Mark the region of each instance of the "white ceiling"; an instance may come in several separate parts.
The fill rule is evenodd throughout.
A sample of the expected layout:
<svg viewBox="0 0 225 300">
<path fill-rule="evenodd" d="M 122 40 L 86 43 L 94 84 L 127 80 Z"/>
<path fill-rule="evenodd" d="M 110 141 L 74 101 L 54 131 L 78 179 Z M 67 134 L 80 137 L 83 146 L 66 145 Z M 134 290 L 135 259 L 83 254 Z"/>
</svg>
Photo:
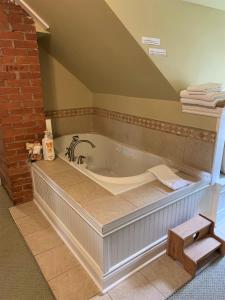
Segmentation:
<svg viewBox="0 0 225 300">
<path fill-rule="evenodd" d="M 201 5 L 206 6 L 213 8 L 219 9 L 220 10 L 224 10 L 225 12 L 225 0 L 184 0 L 184 1 L 193 3 Z"/>
</svg>

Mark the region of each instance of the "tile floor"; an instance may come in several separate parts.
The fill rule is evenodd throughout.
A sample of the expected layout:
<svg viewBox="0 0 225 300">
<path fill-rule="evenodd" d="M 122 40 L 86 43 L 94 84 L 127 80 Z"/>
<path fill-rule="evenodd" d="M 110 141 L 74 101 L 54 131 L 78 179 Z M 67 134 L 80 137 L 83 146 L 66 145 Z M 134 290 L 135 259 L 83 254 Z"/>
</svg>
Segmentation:
<svg viewBox="0 0 225 300">
<path fill-rule="evenodd" d="M 101 296 L 96 286 L 82 267 L 48 223 L 33 202 L 10 208 L 9 209 L 18 227 L 36 259 L 46 279 L 54 293 L 57 300 L 86 300 L 90 299 L 95 300 L 143 300 L 152 299 L 157 300 L 165 299 L 192 278 L 181 266 L 166 255 L 161 256 L 161 257 L 134 274 L 111 290 L 105 295 Z"/>
</svg>

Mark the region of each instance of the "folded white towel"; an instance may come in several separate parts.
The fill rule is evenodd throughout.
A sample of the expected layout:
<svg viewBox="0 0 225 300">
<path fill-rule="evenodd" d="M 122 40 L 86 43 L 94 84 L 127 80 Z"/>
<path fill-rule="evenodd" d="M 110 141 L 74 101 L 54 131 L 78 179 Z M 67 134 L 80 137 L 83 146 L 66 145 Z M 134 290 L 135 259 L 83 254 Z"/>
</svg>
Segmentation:
<svg viewBox="0 0 225 300">
<path fill-rule="evenodd" d="M 185 180 L 175 174 L 170 168 L 165 165 L 159 165 L 149 169 L 148 171 L 152 173 L 159 181 L 168 187 L 173 190 L 177 190 L 191 184 L 191 182 L 187 180 Z"/>
<path fill-rule="evenodd" d="M 210 101 L 219 100 L 225 100 L 225 92 L 217 92 L 209 93 L 202 95 L 204 94 L 193 94 L 190 92 L 186 90 L 184 90 L 180 92 L 180 96 L 183 98 L 186 98 L 200 100 L 210 102 Z"/>
<path fill-rule="evenodd" d="M 188 87 L 187 90 L 193 92 L 201 92 L 205 93 L 210 92 L 219 92 L 223 90 L 223 85 L 220 83 L 207 83 L 205 84 L 196 85 L 190 86 Z"/>
<path fill-rule="evenodd" d="M 212 108 L 216 107 L 217 103 L 222 101 L 222 100 L 206 101 L 199 100 L 186 98 L 181 98 L 180 100 L 182 104 L 187 104 L 198 106 L 208 107 Z"/>
<path fill-rule="evenodd" d="M 223 109 L 223 108 L 218 107 L 214 108 L 203 107 L 190 105 L 182 105 L 182 112 L 190 113 L 194 114 L 212 116 L 220 116 Z"/>
</svg>

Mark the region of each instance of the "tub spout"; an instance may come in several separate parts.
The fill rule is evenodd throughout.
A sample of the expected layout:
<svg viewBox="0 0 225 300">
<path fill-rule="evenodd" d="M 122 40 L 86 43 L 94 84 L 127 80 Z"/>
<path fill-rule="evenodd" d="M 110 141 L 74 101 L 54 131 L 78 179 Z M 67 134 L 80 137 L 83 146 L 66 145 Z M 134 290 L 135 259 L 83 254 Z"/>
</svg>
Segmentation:
<svg viewBox="0 0 225 300">
<path fill-rule="evenodd" d="M 66 151 L 65 156 L 68 156 L 69 160 L 70 161 L 74 161 L 72 162 L 76 161 L 75 150 L 76 146 L 81 143 L 86 143 L 90 144 L 92 148 L 95 148 L 96 147 L 91 141 L 87 140 L 79 140 L 79 136 L 73 136 L 70 146 L 66 148 Z"/>
</svg>

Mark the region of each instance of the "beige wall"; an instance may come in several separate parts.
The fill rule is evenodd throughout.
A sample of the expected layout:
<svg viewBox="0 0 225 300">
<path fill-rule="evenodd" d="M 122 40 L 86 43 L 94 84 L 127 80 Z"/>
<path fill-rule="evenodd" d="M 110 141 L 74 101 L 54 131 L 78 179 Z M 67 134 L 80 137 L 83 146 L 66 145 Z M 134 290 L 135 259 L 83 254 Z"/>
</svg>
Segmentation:
<svg viewBox="0 0 225 300">
<path fill-rule="evenodd" d="M 225 12 L 220 11 L 178 0 L 167 1 L 163 0 L 96 0 L 95 5 L 86 0 L 53 4 L 51 1 L 37 0 L 26 1 L 51 25 L 51 37 L 43 40 L 41 44 L 45 49 L 41 49 L 41 58 L 45 95 L 45 106 L 46 110 L 91 106 L 95 106 L 169 122 L 210 130 L 216 130 L 216 119 L 182 113 L 180 103 L 174 100 L 174 93 L 159 70 L 167 77 L 177 91 L 188 84 L 209 81 L 224 81 L 225 75 Z M 150 57 L 146 55 L 148 47 L 140 43 L 141 35 L 161 37 L 161 46 L 167 48 L 168 57 Z M 123 63 L 127 53 L 129 60 L 135 62 L 134 70 Z M 94 93 L 94 102 L 90 91 L 78 78 L 82 79 L 92 91 L 98 89 L 100 93 Z M 88 22 L 82 23 L 84 13 L 89 16 Z M 74 11 L 79 12 L 79 17 L 75 18 Z M 157 65 L 158 69 L 153 66 L 152 61 Z M 52 54 L 47 54 L 46 49 Z M 131 57 L 139 58 L 131 60 Z M 115 92 L 110 94 L 109 90 Z M 49 8 L 54 6 L 54 10 Z M 148 89 L 148 79 L 150 84 Z M 109 39 L 109 30 L 111 34 Z M 127 76 L 128 80 L 124 81 Z"/>
<path fill-rule="evenodd" d="M 151 56 L 151 59 L 176 90 L 183 88 L 192 83 L 202 83 L 210 81 L 225 83 L 225 12 L 179 0 L 105 0 L 147 54 L 148 46 L 141 44 L 141 36 L 157 37 L 161 38 L 161 47 L 167 48 L 168 57 L 161 57 Z M 210 1 L 214 3 L 219 1 Z M 209 1 L 200 1 L 203 2 L 211 2 Z"/>
<path fill-rule="evenodd" d="M 149 99 L 137 98 L 105 94 L 94 94 L 94 106 L 101 108 L 134 115 L 150 118 L 157 120 L 188 126 L 209 130 L 216 131 L 216 120 L 215 118 L 182 113 L 181 108 L 180 102 L 174 101 L 169 101 Z"/>
<path fill-rule="evenodd" d="M 43 41 L 39 39 L 40 57 L 42 78 L 44 90 L 44 98 L 45 110 L 55 110 L 71 108 L 85 107 L 89 107 L 93 106 L 93 100 L 92 93 L 75 75 L 71 73 L 60 63 L 53 57 L 49 54 L 41 47 Z"/>
</svg>

